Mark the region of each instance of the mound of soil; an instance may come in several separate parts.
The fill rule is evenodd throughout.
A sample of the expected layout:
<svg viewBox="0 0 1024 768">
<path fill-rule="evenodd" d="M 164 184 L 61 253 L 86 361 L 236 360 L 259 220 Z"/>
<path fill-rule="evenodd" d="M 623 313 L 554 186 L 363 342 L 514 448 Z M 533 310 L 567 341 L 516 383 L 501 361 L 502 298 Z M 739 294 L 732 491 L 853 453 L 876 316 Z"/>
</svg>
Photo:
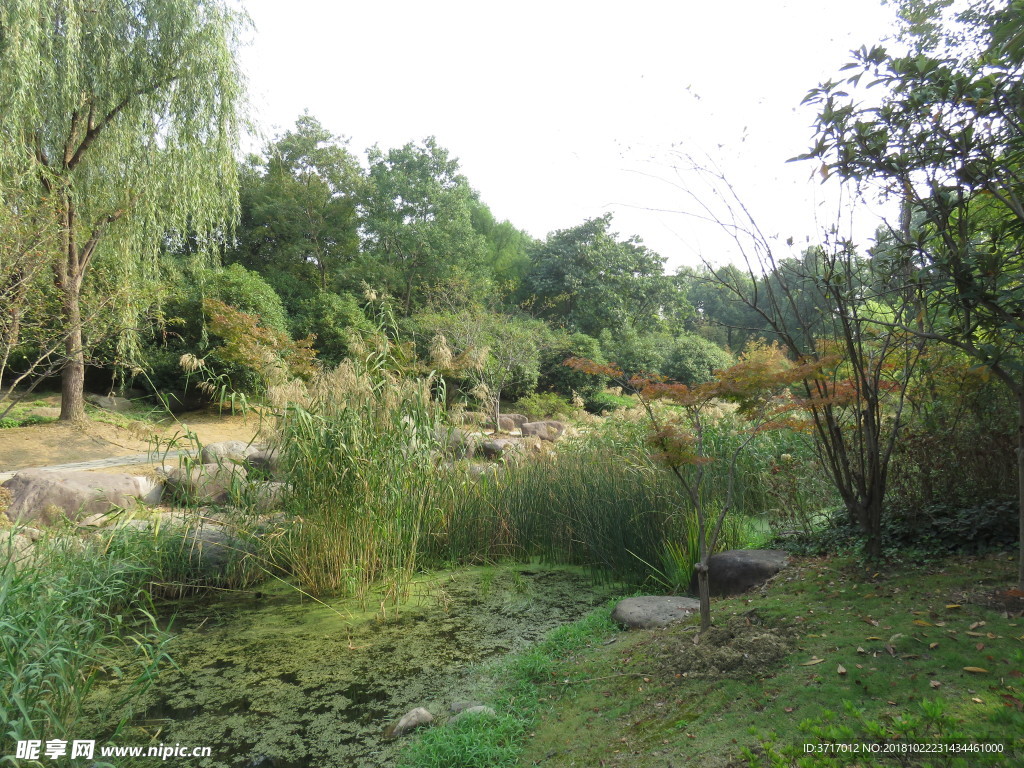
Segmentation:
<svg viewBox="0 0 1024 768">
<path fill-rule="evenodd" d="M 770 675 L 795 648 L 797 635 L 793 630 L 765 625 L 755 613 L 734 617 L 721 626 L 714 626 L 702 634 L 693 627 L 667 631 L 652 643 L 651 657 L 665 672 L 693 678 L 758 677 Z"/>
</svg>

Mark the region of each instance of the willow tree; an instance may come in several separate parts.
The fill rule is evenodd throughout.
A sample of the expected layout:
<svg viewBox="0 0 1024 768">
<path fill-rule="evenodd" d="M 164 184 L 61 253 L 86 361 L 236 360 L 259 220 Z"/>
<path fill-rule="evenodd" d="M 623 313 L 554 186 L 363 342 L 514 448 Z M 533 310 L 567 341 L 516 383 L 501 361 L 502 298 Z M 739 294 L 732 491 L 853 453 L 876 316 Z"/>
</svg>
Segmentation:
<svg viewBox="0 0 1024 768">
<path fill-rule="evenodd" d="M 63 342 L 61 420 L 84 419 L 83 384 L 88 339 L 83 340 L 82 296 L 92 272 L 101 260 L 127 279 L 154 263 L 169 233 L 190 233 L 210 254 L 237 210 L 235 149 L 243 90 L 237 62 L 238 34 L 247 17 L 217 0 L 3 0 L 0 13 L 0 175 L 29 180 L 30 191 L 52 208 L 60 233 L 52 269 L 62 308 L 52 321 L 62 328 Z M 119 311 L 133 309 L 122 302 Z"/>
</svg>

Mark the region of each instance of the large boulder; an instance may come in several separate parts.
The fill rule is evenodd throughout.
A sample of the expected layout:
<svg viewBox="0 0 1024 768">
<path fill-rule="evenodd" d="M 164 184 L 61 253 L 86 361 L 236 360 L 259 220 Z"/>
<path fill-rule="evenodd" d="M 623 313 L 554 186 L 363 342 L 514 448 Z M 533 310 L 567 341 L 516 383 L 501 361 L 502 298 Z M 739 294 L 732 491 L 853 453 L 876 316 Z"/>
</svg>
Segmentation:
<svg viewBox="0 0 1024 768">
<path fill-rule="evenodd" d="M 19 566 L 31 563 L 33 554 L 33 540 L 28 536 L 8 530 L 0 532 L 0 562 L 9 561 Z"/>
<path fill-rule="evenodd" d="M 246 456 L 244 463 L 248 469 L 266 476 L 276 476 L 280 474 L 281 464 L 280 451 L 276 448 L 271 448 L 263 447 L 258 450 L 250 453 Z"/>
<path fill-rule="evenodd" d="M 118 531 L 138 532 L 133 535 L 173 537 L 177 553 L 188 565 L 193 579 L 198 583 L 216 581 L 229 576 L 233 565 L 243 558 L 250 550 L 249 542 L 238 536 L 234 527 L 221 524 L 212 519 L 182 516 L 174 513 L 165 513 L 146 519 L 132 519 L 117 523 L 113 528 Z M 168 541 L 167 552 L 172 542 Z"/>
<path fill-rule="evenodd" d="M 499 438 L 495 439 L 484 440 L 480 445 L 481 450 L 485 457 L 495 460 L 506 458 L 517 453 L 521 453 L 524 449 L 524 445 L 521 440 L 512 438 Z"/>
<path fill-rule="evenodd" d="M 550 421 L 529 422 L 522 424 L 520 428 L 523 436 L 528 437 L 534 436 L 546 441 L 553 442 L 557 440 L 565 433 L 566 427 L 562 422 L 550 420 Z"/>
<path fill-rule="evenodd" d="M 686 619 L 699 612 L 699 601 L 689 597 L 669 596 L 642 596 L 624 599 L 617 604 L 612 614 L 612 619 L 623 626 L 633 629 L 644 629 L 661 628 Z"/>
<path fill-rule="evenodd" d="M 409 711 L 398 721 L 387 728 L 384 734 L 384 738 L 389 739 L 394 739 L 402 736 L 417 728 L 433 723 L 434 719 L 431 713 L 426 708 L 418 707 Z"/>
<path fill-rule="evenodd" d="M 786 552 L 781 550 L 730 550 L 710 556 L 708 563 L 709 587 L 711 596 L 726 596 L 740 594 L 765 582 L 776 574 L 787 564 L 788 556 Z M 693 575 L 689 590 L 695 595 L 698 590 L 696 574 Z"/>
<path fill-rule="evenodd" d="M 462 413 L 453 414 L 452 418 L 454 422 L 463 426 L 478 426 L 486 424 L 489 420 L 487 415 L 481 412 L 467 411 L 460 412 Z"/>
<path fill-rule="evenodd" d="M 530 421 L 525 415 L 512 413 L 510 414 L 500 414 L 498 426 L 499 431 L 506 432 L 521 429 L 522 425 Z"/>
<path fill-rule="evenodd" d="M 261 453 L 267 450 L 267 446 L 238 440 L 230 440 L 207 444 L 203 448 L 199 457 L 202 464 L 211 464 L 233 462 L 246 462 L 250 456 Z"/>
<path fill-rule="evenodd" d="M 479 436 L 454 427 L 449 428 L 437 427 L 434 431 L 433 435 L 445 453 L 460 459 L 464 458 L 471 459 L 477 451 Z"/>
<path fill-rule="evenodd" d="M 5 513 L 11 521 L 34 522 L 49 526 L 63 517 L 74 521 L 96 514 L 106 513 L 113 507 L 132 507 L 138 502 L 150 505 L 159 503 L 163 488 L 155 478 L 118 473 L 101 473 L 77 471 L 29 469 L 21 471 L 1 485 L 11 493 L 11 500 Z"/>
<path fill-rule="evenodd" d="M 234 464 L 228 465 L 212 463 L 183 466 L 170 470 L 166 480 L 167 490 L 180 502 L 188 504 L 222 504 L 228 501 L 234 488 L 238 488 L 245 479 L 247 471 L 242 467 Z"/>
</svg>

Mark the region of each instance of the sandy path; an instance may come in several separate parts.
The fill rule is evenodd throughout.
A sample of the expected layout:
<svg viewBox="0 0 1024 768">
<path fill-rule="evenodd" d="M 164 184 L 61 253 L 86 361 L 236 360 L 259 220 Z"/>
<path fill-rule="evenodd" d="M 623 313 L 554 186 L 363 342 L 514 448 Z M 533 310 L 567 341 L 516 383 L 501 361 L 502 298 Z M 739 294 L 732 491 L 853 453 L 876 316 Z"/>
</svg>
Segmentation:
<svg viewBox="0 0 1024 768">
<path fill-rule="evenodd" d="M 245 416 L 199 412 L 183 415 L 178 422 L 159 424 L 133 422 L 129 428 L 93 421 L 80 425 L 70 425 L 56 423 L 0 430 L 0 473 L 7 473 L 21 468 L 51 466 L 110 459 L 114 457 L 135 457 L 134 463 L 145 463 L 137 458 L 157 449 L 160 440 L 159 449 L 195 450 L 195 443 L 185 438 L 187 431 L 193 431 L 202 444 L 234 439 L 248 441 L 254 438 L 261 426 L 257 415 Z"/>
</svg>

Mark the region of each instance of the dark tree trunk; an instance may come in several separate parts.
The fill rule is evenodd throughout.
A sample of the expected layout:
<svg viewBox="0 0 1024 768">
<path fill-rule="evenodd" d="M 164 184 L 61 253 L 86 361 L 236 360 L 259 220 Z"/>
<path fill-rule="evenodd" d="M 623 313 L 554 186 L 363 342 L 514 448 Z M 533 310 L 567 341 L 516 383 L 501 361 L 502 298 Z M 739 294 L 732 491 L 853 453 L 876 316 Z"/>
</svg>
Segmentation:
<svg viewBox="0 0 1024 768">
<path fill-rule="evenodd" d="M 1018 412 L 1018 441 L 1017 450 L 1018 492 L 1019 518 L 1019 535 L 1018 539 L 1019 555 L 1018 578 L 1018 589 L 1024 590 L 1024 387 L 1017 392 Z"/>
<path fill-rule="evenodd" d="M 707 563 L 703 561 L 698 563 L 695 567 L 697 574 L 698 590 L 698 594 L 700 606 L 701 628 L 702 633 L 711 627 L 710 594 L 709 573 Z"/>
<path fill-rule="evenodd" d="M 64 319 L 67 335 L 65 341 L 65 361 L 61 373 L 61 421 L 81 421 L 85 420 L 84 401 L 84 373 L 85 367 L 79 290 L 73 285 L 69 285 L 64 287 Z"/>
</svg>

